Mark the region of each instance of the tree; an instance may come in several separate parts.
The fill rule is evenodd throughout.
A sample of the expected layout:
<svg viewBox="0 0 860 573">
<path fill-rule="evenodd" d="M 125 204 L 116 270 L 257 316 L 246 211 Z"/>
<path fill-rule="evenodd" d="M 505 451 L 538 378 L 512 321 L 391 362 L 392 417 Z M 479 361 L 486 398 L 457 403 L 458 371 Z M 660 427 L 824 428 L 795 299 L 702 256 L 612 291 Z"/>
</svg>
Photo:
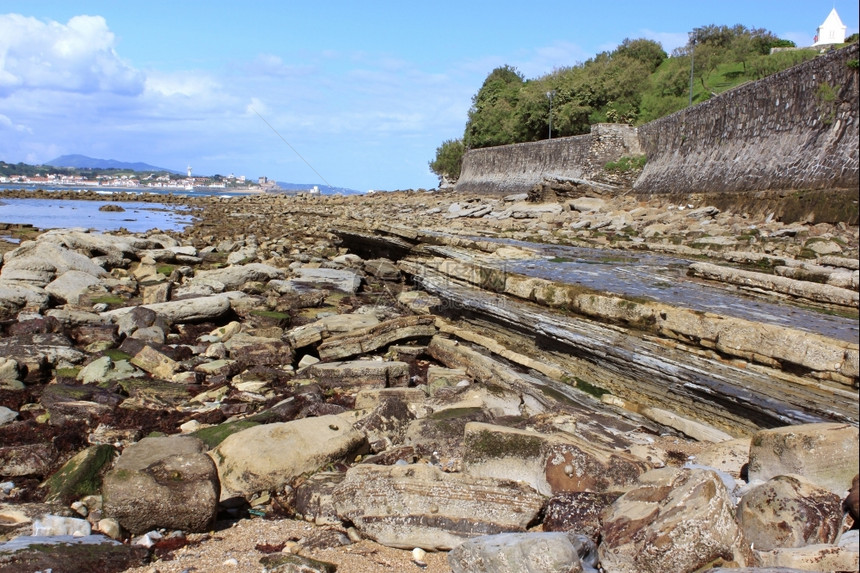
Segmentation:
<svg viewBox="0 0 860 573">
<path fill-rule="evenodd" d="M 464 143 L 467 148 L 476 148 L 517 142 L 515 134 L 517 130 L 514 120 L 514 111 L 516 107 L 520 89 L 524 80 L 522 75 L 513 67 L 506 65 L 494 69 L 485 80 L 481 88 L 473 98 L 464 135 Z"/>
<path fill-rule="evenodd" d="M 652 40 L 642 38 L 632 40 L 626 37 L 615 51 L 613 56 L 624 56 L 640 62 L 646 65 L 649 73 L 653 73 L 668 56 L 659 43 Z"/>
<path fill-rule="evenodd" d="M 430 170 L 441 178 L 445 178 L 452 181 L 456 181 L 460 175 L 465 148 L 462 138 L 455 140 L 447 140 L 437 148 L 435 159 L 429 163 Z"/>
</svg>

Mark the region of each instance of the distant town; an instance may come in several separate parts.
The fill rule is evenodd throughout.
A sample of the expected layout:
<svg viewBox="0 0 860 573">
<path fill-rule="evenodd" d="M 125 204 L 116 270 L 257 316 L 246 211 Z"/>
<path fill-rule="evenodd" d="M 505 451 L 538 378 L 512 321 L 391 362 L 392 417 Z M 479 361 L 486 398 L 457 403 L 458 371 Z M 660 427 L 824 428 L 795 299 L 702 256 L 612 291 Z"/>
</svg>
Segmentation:
<svg viewBox="0 0 860 573">
<path fill-rule="evenodd" d="M 192 176 L 190 169 L 186 176 L 166 173 L 134 174 L 123 174 L 109 173 L 86 176 L 77 174 L 53 173 L 34 175 L 16 175 L 0 176 L 0 184 L 42 185 L 51 186 L 122 188 L 147 188 L 163 190 L 223 190 L 247 192 L 275 192 L 281 190 L 277 183 L 261 176 L 255 181 L 249 180 L 244 176 L 231 175 L 206 177 Z"/>
</svg>

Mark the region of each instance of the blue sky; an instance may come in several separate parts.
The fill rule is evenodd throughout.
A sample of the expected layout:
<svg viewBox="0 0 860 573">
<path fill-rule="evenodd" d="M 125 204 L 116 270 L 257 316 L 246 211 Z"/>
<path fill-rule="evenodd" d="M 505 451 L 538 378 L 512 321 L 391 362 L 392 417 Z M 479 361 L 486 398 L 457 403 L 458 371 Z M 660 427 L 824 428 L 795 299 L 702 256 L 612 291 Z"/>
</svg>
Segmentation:
<svg viewBox="0 0 860 573">
<path fill-rule="evenodd" d="M 685 43 L 689 30 L 711 23 L 765 28 L 800 45 L 810 45 L 816 28 L 835 6 L 850 34 L 858 31 L 858 2 L 841 0 L 599 1 L 468 1 L 405 2 L 383 1 L 353 2 L 177 0 L 76 1 L 0 0 L 0 161 L 42 163 L 60 155 L 77 153 L 99 158 L 143 162 L 183 171 L 190 164 L 196 174 L 236 174 L 299 183 L 322 183 L 364 191 L 370 189 L 435 188 L 437 179 L 426 166 L 443 140 L 461 138 L 471 100 L 492 68 L 508 64 L 532 79 L 614 48 L 625 38 L 650 38 L 662 43 L 667 52 Z M 286 145 L 267 122 L 291 145 Z"/>
</svg>

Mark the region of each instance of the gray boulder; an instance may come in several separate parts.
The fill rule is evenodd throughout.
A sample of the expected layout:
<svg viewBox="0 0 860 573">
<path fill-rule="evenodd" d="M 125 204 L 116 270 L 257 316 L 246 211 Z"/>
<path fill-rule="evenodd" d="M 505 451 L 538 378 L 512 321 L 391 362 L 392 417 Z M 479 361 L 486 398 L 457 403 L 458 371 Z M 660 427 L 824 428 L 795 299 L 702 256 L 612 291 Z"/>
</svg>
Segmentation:
<svg viewBox="0 0 860 573">
<path fill-rule="evenodd" d="M 301 292 L 318 289 L 332 289 L 348 293 L 355 293 L 361 285 L 361 277 L 357 274 L 348 270 L 300 267 L 294 271 L 297 277 L 289 281 L 291 287 L 295 290 Z"/>
<path fill-rule="evenodd" d="M 325 388 L 357 388 L 406 386 L 408 384 L 409 366 L 405 362 L 389 361 L 354 360 L 348 361 L 313 364 L 308 368 L 307 375 L 315 379 Z"/>
<path fill-rule="evenodd" d="M 537 517 L 545 499 L 525 484 L 506 480 L 479 478 L 453 473 L 446 473 L 434 466 L 426 464 L 384 466 L 365 464 L 350 468 L 343 482 L 336 487 L 332 495 L 337 514 L 345 521 L 352 522 L 362 534 L 386 546 L 402 548 L 420 547 L 427 550 L 449 550 L 470 538 L 489 534 L 524 531 Z"/>
<path fill-rule="evenodd" d="M 210 457 L 205 454 L 205 445 L 199 439 L 188 436 L 146 438 L 126 448 L 103 480 L 104 516 L 116 518 L 124 528 L 135 535 L 156 528 L 164 528 L 195 532 L 207 531 L 216 517 L 220 491 L 216 467 Z"/>
<path fill-rule="evenodd" d="M 268 282 L 269 280 L 282 279 L 285 274 L 283 270 L 263 263 L 252 263 L 241 265 L 235 265 L 219 269 L 204 271 L 198 271 L 189 282 L 189 287 L 197 286 L 201 284 L 218 285 L 218 291 L 240 289 L 241 286 L 249 282 Z"/>
<path fill-rule="evenodd" d="M 759 550 L 766 551 L 778 548 L 800 547 L 815 544 L 827 544 L 835 542 L 840 532 L 843 517 L 840 497 L 826 489 L 816 486 L 797 476 L 777 476 L 747 492 L 740 501 L 737 511 L 738 518 L 747 539 Z"/>
<path fill-rule="evenodd" d="M 601 564 L 605 570 L 623 573 L 663 573 L 667 571 L 686 572 L 696 571 L 719 558 L 732 560 L 736 565 L 745 566 L 751 561 L 750 549 L 736 520 L 731 495 L 718 475 L 712 470 L 666 468 L 651 471 L 640 477 L 641 486 L 624 494 L 604 514 L 603 539 L 599 549 Z"/>
<path fill-rule="evenodd" d="M 62 273 L 44 287 L 47 292 L 64 303 L 77 304 L 81 296 L 87 292 L 92 287 L 101 283 L 98 277 L 82 271 L 72 269 Z"/>
<path fill-rule="evenodd" d="M 14 317 L 21 308 L 29 308 L 40 312 L 48 308 L 50 303 L 50 295 L 43 287 L 12 280 L 7 280 L 0 277 L 0 317 Z"/>
<path fill-rule="evenodd" d="M 13 421 L 18 415 L 19 413 L 4 406 L 0 406 L 0 426 L 2 426 Z"/>
<path fill-rule="evenodd" d="M 224 439 L 210 454 L 216 462 L 222 488 L 222 499 L 240 496 L 249 498 L 257 492 L 281 489 L 293 479 L 305 473 L 315 471 L 332 462 L 351 458 L 366 447 L 366 437 L 342 417 L 327 415 L 252 427 L 233 434 Z"/>
<path fill-rule="evenodd" d="M 751 443 L 749 465 L 749 478 L 751 482 L 757 480 L 766 481 L 779 475 L 796 474 L 843 497 L 851 486 L 853 477 L 857 474 L 860 439 L 857 426 L 837 423 L 817 423 L 791 426 L 761 430 L 754 435 Z"/>
<path fill-rule="evenodd" d="M 597 551 L 595 543 L 585 536 L 558 532 L 537 532 L 535 533 L 508 533 L 484 536 L 468 540 L 456 547 L 448 553 L 448 562 L 454 573 L 597 573 Z"/>
<path fill-rule="evenodd" d="M 511 479 L 525 482 L 546 496 L 563 491 L 624 492 L 635 486 L 640 475 L 651 469 L 650 464 L 624 452 L 610 449 L 569 434 L 548 435 L 540 432 L 521 430 L 483 423 L 473 422 L 466 425 L 464 435 L 464 470 L 471 475 Z"/>
<path fill-rule="evenodd" d="M 207 296 L 143 305 L 143 307 L 154 311 L 170 323 L 178 323 L 218 319 L 232 308 L 230 298 L 226 293 L 211 296 Z M 132 312 L 136 307 L 125 307 L 101 313 L 102 317 L 118 321 L 123 316 Z"/>
<path fill-rule="evenodd" d="M 96 277 L 102 277 L 107 275 L 105 269 L 94 261 L 87 255 L 70 249 L 64 245 L 45 240 L 40 236 L 39 240 L 25 243 L 4 255 L 2 268 L 0 268 L 0 279 L 15 280 L 23 280 L 43 287 L 60 275 L 72 269 Z"/>
</svg>

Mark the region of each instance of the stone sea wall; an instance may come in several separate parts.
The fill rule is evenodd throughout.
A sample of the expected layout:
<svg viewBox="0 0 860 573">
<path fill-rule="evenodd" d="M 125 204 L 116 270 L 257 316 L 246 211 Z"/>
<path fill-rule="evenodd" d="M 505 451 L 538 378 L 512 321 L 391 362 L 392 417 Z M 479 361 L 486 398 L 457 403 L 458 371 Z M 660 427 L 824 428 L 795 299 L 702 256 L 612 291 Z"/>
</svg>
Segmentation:
<svg viewBox="0 0 860 573">
<path fill-rule="evenodd" d="M 740 86 L 698 105 L 639 127 L 640 141 L 649 160 L 635 184 L 634 189 L 640 193 L 696 192 L 731 192 L 777 190 L 858 188 L 858 71 L 846 63 L 858 59 L 858 43 L 828 54 L 759 81 Z"/>
<path fill-rule="evenodd" d="M 604 165 L 623 156 L 646 154 L 649 161 L 633 187 L 639 193 L 735 192 L 773 190 L 857 188 L 858 184 L 858 71 L 847 63 L 858 58 L 857 43 L 758 81 L 745 84 L 701 104 L 636 128 L 611 124 L 593 125 L 591 134 L 473 150 L 466 153 L 457 191 L 521 193 L 546 179 L 608 181 Z"/>
<path fill-rule="evenodd" d="M 638 155 L 642 153 L 636 129 L 630 126 L 614 124 L 597 124 L 592 127 L 590 134 L 519 144 L 506 145 L 469 151 L 464 158 L 461 176 L 456 186 L 457 191 L 514 193 L 526 191 L 546 178 L 565 180 L 604 180 L 604 165 L 625 155 Z"/>
</svg>

